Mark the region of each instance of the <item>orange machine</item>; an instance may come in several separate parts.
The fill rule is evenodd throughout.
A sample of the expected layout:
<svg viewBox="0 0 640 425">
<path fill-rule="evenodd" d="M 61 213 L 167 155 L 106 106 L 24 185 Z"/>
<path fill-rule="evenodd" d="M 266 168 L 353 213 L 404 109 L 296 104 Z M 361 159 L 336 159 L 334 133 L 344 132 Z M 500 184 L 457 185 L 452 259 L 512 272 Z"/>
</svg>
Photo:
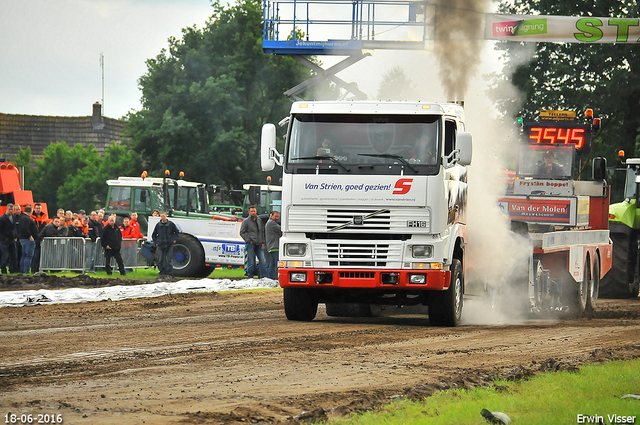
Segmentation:
<svg viewBox="0 0 640 425">
<path fill-rule="evenodd" d="M 6 205 L 10 203 L 17 204 L 22 206 L 34 204 L 32 192 L 29 190 L 23 190 L 22 188 L 19 169 L 13 163 L 0 160 L 0 214 L 3 214 L 6 210 Z M 42 207 L 42 211 L 48 215 L 47 207 L 45 203 L 41 203 Z"/>
</svg>

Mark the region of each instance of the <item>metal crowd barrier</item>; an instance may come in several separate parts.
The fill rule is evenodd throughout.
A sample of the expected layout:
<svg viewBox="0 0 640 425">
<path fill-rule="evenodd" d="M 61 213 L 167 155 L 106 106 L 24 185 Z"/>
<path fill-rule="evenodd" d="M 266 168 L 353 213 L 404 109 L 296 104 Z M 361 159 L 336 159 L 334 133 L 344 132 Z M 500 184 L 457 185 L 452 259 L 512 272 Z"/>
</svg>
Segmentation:
<svg viewBox="0 0 640 425">
<path fill-rule="evenodd" d="M 101 245 L 99 237 L 95 243 L 88 239 L 80 238 L 52 237 L 54 238 L 44 238 L 41 243 L 40 271 L 49 271 L 65 270 L 74 271 L 94 271 L 98 268 L 104 268 L 105 264 L 104 250 Z M 120 252 L 126 269 L 148 267 L 152 265 L 142 256 L 140 247 L 143 240 L 123 239 Z M 111 266 L 117 270 L 116 260 L 112 258 Z"/>
<path fill-rule="evenodd" d="M 85 239 L 77 237 L 71 238 L 57 237 L 51 238 L 44 238 L 41 243 L 40 270 L 60 270 L 85 271 Z"/>
</svg>

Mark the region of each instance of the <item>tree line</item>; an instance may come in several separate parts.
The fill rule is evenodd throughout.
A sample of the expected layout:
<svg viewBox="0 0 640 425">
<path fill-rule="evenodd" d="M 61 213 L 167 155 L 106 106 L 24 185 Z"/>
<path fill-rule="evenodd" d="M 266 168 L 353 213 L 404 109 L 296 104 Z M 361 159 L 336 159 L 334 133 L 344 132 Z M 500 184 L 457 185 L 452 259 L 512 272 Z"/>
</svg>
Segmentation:
<svg viewBox="0 0 640 425">
<path fill-rule="evenodd" d="M 233 5 L 212 2 L 213 12 L 202 28 L 190 27 L 182 29 L 182 38 L 170 38 L 166 49 L 146 62 L 147 70 L 138 80 L 142 96 L 142 109 L 126 115 L 125 140 L 122 145 L 111 145 L 101 157 L 93 147 L 70 147 L 63 143 L 51 145 L 45 152 L 43 159 L 35 161 L 35 169 L 28 169 L 26 187 L 34 190 L 34 197 L 54 206 L 88 209 L 104 205 L 107 191 L 105 180 L 123 175 L 138 175 L 145 169 L 153 176 L 162 176 L 165 169 L 186 171 L 188 179 L 219 185 L 226 189 L 240 189 L 244 183 L 259 183 L 265 181 L 266 174 L 260 171 L 260 135 L 262 125 L 267 122 L 277 122 L 287 115 L 291 104 L 282 93 L 312 75 L 309 70 L 290 57 L 262 53 L 262 13 L 260 0 L 241 0 Z M 513 122 L 518 115 L 527 121 L 536 120 L 540 109 L 572 109 L 582 112 L 589 106 L 602 118 L 602 130 L 593 142 L 593 156 L 605 156 L 612 167 L 617 165 L 617 151 L 622 148 L 631 156 L 636 156 L 640 145 L 640 57 L 634 45 L 547 43 L 535 43 L 532 60 L 522 62 L 523 43 L 501 41 L 497 46 L 504 52 L 505 70 L 494 76 L 490 92 L 504 119 Z M 631 0 L 592 0 L 580 2 L 565 0 L 503 0 L 500 6 L 500 12 L 520 14 L 638 17 L 640 6 Z M 411 90 L 411 83 L 400 66 L 384 73 L 378 98 L 393 98 L 398 86 Z M 505 84 L 514 85 L 519 96 L 505 98 L 503 89 Z M 24 150 L 15 159 L 21 164 L 32 163 L 29 150 Z M 325 87 L 324 96 L 339 96 L 333 87 Z M 614 184 L 620 188 L 624 182 L 614 179 Z M 273 174 L 273 181 L 278 181 L 279 175 Z"/>
<path fill-rule="evenodd" d="M 640 149 L 640 55 L 636 44 L 537 43 L 533 46 L 515 42 L 500 42 L 497 48 L 503 52 L 506 60 L 504 72 L 495 77 L 492 90 L 494 102 L 508 120 L 513 121 L 514 117 L 523 117 L 525 121 L 535 121 L 541 109 L 575 110 L 583 114 L 586 108 L 593 108 L 595 116 L 602 117 L 602 130 L 592 143 L 591 158 L 601 156 L 606 158 L 611 169 L 621 167 L 617 154 L 619 150 L 624 150 L 628 157 L 637 157 Z M 514 0 L 502 2 L 499 9 L 501 13 L 579 16 L 612 17 L 630 17 L 637 18 L 640 14 L 640 5 L 634 0 L 590 0 L 586 1 L 552 0 Z M 623 172 L 615 172 L 609 179 L 612 185 L 612 200 L 617 201 L 621 199 L 624 182 Z M 504 84 L 511 84 L 517 88 L 519 98 L 505 97 Z M 532 60 L 522 62 L 523 51 L 533 48 Z"/>
</svg>

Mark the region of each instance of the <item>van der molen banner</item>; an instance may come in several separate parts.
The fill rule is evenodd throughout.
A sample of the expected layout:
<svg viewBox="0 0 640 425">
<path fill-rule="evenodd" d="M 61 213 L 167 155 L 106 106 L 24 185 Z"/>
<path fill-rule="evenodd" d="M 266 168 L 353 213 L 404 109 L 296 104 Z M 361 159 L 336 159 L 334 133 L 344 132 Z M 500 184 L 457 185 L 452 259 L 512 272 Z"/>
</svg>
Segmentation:
<svg viewBox="0 0 640 425">
<path fill-rule="evenodd" d="M 586 17 L 578 17 L 543 15 L 517 15 L 487 14 L 486 19 L 484 39 L 516 41 L 542 42 L 595 43 L 626 43 L 631 44 L 640 42 L 640 18 Z"/>
</svg>

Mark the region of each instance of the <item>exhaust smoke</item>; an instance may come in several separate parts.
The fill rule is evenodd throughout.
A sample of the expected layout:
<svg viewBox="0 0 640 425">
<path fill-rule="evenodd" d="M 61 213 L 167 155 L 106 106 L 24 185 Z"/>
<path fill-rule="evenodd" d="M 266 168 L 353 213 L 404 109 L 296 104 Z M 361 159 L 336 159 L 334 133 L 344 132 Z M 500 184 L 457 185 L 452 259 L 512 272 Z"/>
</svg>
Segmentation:
<svg viewBox="0 0 640 425">
<path fill-rule="evenodd" d="M 483 38 L 485 13 L 490 13 L 491 0 L 437 0 L 436 4 L 435 28 L 434 32 L 435 42 L 434 52 L 438 61 L 440 79 L 447 99 L 466 100 L 467 126 L 474 136 L 474 158 L 469 170 L 469 184 L 467 218 L 469 242 L 465 252 L 465 260 L 467 268 L 466 287 L 486 288 L 485 297 L 482 301 L 465 301 L 463 319 L 464 323 L 483 324 L 508 324 L 519 323 L 528 314 L 527 272 L 531 255 L 531 245 L 527 237 L 513 233 L 507 215 L 499 210 L 498 199 L 505 194 L 507 179 L 507 168 L 513 170 L 519 145 L 519 131 L 509 120 L 522 105 L 517 92 L 510 83 L 510 75 L 494 79 L 493 101 L 511 110 L 504 115 L 504 123 L 499 120 L 493 106 L 474 108 L 473 102 L 466 98 L 471 81 L 477 81 L 477 73 L 484 58 L 482 53 L 487 43 Z M 524 47 L 514 62 L 521 63 L 531 60 L 533 50 Z M 509 73 L 516 67 L 511 62 L 504 70 Z"/>
<path fill-rule="evenodd" d="M 436 10 L 434 35 L 435 39 L 435 51 L 440 67 L 440 79 L 443 85 L 448 99 L 462 100 L 467 91 L 470 78 L 476 72 L 481 59 L 480 54 L 484 45 L 483 35 L 484 15 L 489 12 L 491 0 L 440 0 L 435 2 Z"/>
<path fill-rule="evenodd" d="M 394 78 L 402 87 L 392 86 L 393 95 L 383 91 L 381 82 L 377 90 L 368 89 L 369 93 L 377 91 L 379 100 L 417 100 L 432 101 L 465 100 L 466 131 L 472 132 L 474 140 L 472 164 L 469 168 L 469 186 L 467 216 L 469 243 L 465 248 L 466 284 L 496 289 L 498 304 L 507 308 L 492 308 L 488 303 L 465 299 L 462 322 L 469 324 L 519 324 L 529 312 L 521 303 L 527 296 L 526 287 L 513 289 L 514 280 L 519 276 L 526 276 L 531 249 L 528 239 L 511 232 L 509 218 L 499 210 L 498 199 L 504 195 L 506 186 L 506 169 L 515 170 L 516 156 L 520 141 L 519 131 L 511 119 L 520 109 L 523 101 L 518 92 L 511 84 L 511 75 L 517 66 L 532 60 L 535 46 L 526 44 L 515 55 L 512 49 L 509 63 L 500 63 L 493 49 L 495 43 L 483 40 L 484 13 L 491 13 L 492 0 L 435 0 L 430 3 L 436 6 L 434 25 L 434 42 L 427 42 L 423 52 L 406 52 L 376 51 L 369 69 L 379 69 L 383 72 L 406 74 L 406 78 Z M 355 77 L 364 85 L 371 74 L 361 73 Z M 381 80 L 386 83 L 390 79 L 388 75 Z M 496 111 L 496 105 L 500 106 L 501 112 Z M 429 78 L 437 74 L 439 78 Z"/>
</svg>

